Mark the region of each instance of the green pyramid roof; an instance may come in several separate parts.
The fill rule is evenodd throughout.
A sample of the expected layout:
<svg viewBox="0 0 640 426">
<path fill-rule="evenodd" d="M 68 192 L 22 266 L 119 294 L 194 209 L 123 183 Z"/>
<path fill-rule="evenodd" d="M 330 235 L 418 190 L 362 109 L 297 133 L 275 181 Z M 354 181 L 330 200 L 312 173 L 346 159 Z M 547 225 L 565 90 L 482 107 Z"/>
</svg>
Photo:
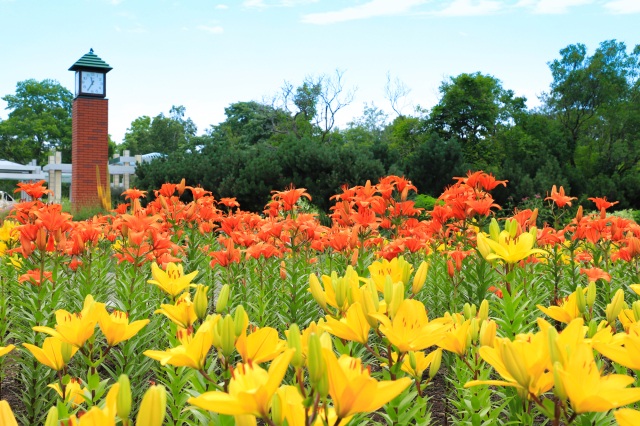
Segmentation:
<svg viewBox="0 0 640 426">
<path fill-rule="evenodd" d="M 99 57 L 93 53 L 93 49 L 90 49 L 89 53 L 88 53 L 83 56 L 69 68 L 69 71 L 75 71 L 83 69 L 94 69 L 103 71 L 107 72 L 113 69 Z"/>
</svg>

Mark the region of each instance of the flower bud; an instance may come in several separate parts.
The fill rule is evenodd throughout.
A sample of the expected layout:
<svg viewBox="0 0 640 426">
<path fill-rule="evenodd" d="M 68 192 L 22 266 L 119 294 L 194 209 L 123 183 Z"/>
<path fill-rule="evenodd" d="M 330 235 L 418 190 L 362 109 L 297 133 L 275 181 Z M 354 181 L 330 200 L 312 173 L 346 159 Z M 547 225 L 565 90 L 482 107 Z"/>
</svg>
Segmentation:
<svg viewBox="0 0 640 426">
<path fill-rule="evenodd" d="M 214 335 L 214 343 L 218 343 L 219 346 L 217 346 L 225 357 L 229 357 L 233 352 L 235 348 L 235 342 L 236 338 L 235 333 L 235 325 L 233 319 L 230 315 L 226 315 L 223 319 L 217 322 L 217 326 Z"/>
<path fill-rule="evenodd" d="M 313 387 L 316 387 L 323 377 L 327 373 L 325 361 L 322 354 L 322 347 L 320 337 L 315 333 L 309 334 L 308 343 L 308 356 L 307 363 L 309 374 L 309 379 Z"/>
<path fill-rule="evenodd" d="M 640 301 L 635 301 L 632 305 L 632 309 L 634 317 L 635 322 L 636 322 L 640 321 Z"/>
<path fill-rule="evenodd" d="M 404 300 L 404 286 L 402 282 L 398 282 L 393 284 L 393 289 L 391 301 L 391 304 L 388 305 L 388 313 L 391 318 L 395 317 L 395 313 L 396 313 L 400 305 Z"/>
<path fill-rule="evenodd" d="M 130 383 L 128 376 L 123 373 L 119 378 L 118 382 L 119 386 L 116 403 L 116 411 L 118 415 L 121 419 L 128 419 L 131 411 L 132 399 Z"/>
<path fill-rule="evenodd" d="M 283 406 L 286 402 L 282 401 L 283 397 L 280 392 L 276 392 L 271 401 L 271 419 L 275 425 L 280 425 L 284 423 L 285 417 Z"/>
<path fill-rule="evenodd" d="M 576 302 L 578 309 L 581 314 L 584 314 L 587 310 L 587 305 L 586 300 L 583 289 L 579 284 L 576 289 Z"/>
<path fill-rule="evenodd" d="M 336 302 L 338 309 L 343 310 L 348 301 L 348 297 L 349 287 L 346 277 L 337 277 L 335 281 L 335 292 Z"/>
<path fill-rule="evenodd" d="M 547 332 L 549 352 L 550 359 L 552 363 L 558 362 L 562 363 L 564 360 L 560 351 L 558 347 L 558 333 L 556 329 L 552 327 L 549 327 Z"/>
<path fill-rule="evenodd" d="M 403 256 L 399 256 L 398 259 L 398 265 L 400 266 L 401 270 L 401 280 L 404 285 L 408 285 L 410 277 L 413 270 L 413 266 L 408 262 L 405 260 Z"/>
<path fill-rule="evenodd" d="M 228 302 L 230 293 L 230 288 L 228 284 L 225 284 L 221 287 L 216 304 L 216 312 L 220 313 L 224 311 L 227 307 Z"/>
<path fill-rule="evenodd" d="M 234 329 L 235 337 L 239 337 L 241 335 L 245 333 L 248 326 L 249 321 L 248 316 L 245 311 L 243 305 L 238 305 L 235 310 L 233 319 L 234 325 Z"/>
<path fill-rule="evenodd" d="M 287 338 L 287 343 L 288 347 L 295 350 L 290 363 L 295 368 L 301 368 L 304 364 L 304 360 L 302 348 L 301 338 L 301 334 L 299 328 L 294 322 L 289 328 Z"/>
<path fill-rule="evenodd" d="M 496 219 L 492 218 L 489 226 L 489 230 L 490 238 L 494 241 L 499 242 L 500 227 Z"/>
<path fill-rule="evenodd" d="M 589 323 L 588 327 L 587 336 L 588 338 L 592 338 L 598 331 L 600 327 L 599 326 L 595 319 L 592 319 Z"/>
<path fill-rule="evenodd" d="M 413 279 L 411 290 L 414 295 L 418 293 L 423 286 L 426 280 L 429 265 L 424 261 L 422 261 Z"/>
<path fill-rule="evenodd" d="M 54 406 L 49 409 L 45 422 L 45 426 L 58 426 L 60 425 L 59 421 L 58 410 L 56 406 Z M 3 425 L 6 423 L 2 423 Z"/>
<path fill-rule="evenodd" d="M 438 348 L 432 353 L 434 354 L 429 367 L 429 375 L 430 379 L 433 379 L 439 370 L 440 366 L 441 366 L 442 356 L 442 348 Z"/>
<path fill-rule="evenodd" d="M 478 320 L 475 316 L 469 320 L 470 322 L 469 328 L 468 331 L 468 340 L 467 349 L 471 342 L 472 341 L 477 341 L 479 336 L 480 325 Z"/>
<path fill-rule="evenodd" d="M 532 213 L 529 219 L 528 223 L 530 227 L 535 226 L 536 226 L 538 214 L 539 213 L 538 208 L 535 208 Z"/>
<path fill-rule="evenodd" d="M 394 288 L 392 279 L 388 274 L 385 278 L 384 290 L 383 294 L 385 303 L 388 307 L 390 305 L 393 297 L 393 290 Z"/>
<path fill-rule="evenodd" d="M 610 304 L 608 304 L 605 311 L 606 315 L 607 322 L 615 328 L 614 324 L 617 317 L 624 307 L 625 303 L 624 302 L 624 294 L 622 289 L 619 289 L 614 296 Z"/>
<path fill-rule="evenodd" d="M 493 251 L 487 242 L 487 240 L 486 236 L 482 233 L 478 233 L 477 236 L 476 241 L 476 245 L 478 250 L 483 258 L 486 259 L 488 255 L 492 253 Z"/>
<path fill-rule="evenodd" d="M 481 303 L 478 311 L 477 316 L 480 321 L 484 321 L 488 319 L 489 311 L 489 303 L 485 298 Z"/>
<path fill-rule="evenodd" d="M 321 306 L 323 310 L 327 310 L 326 296 L 320 283 L 319 280 L 315 274 L 310 274 L 309 279 L 310 291 L 315 301 Z"/>
<path fill-rule="evenodd" d="M 166 390 L 164 386 L 160 385 L 154 385 L 147 390 L 142 400 L 136 422 L 136 426 L 162 426 L 166 412 Z"/>
<path fill-rule="evenodd" d="M 589 282 L 586 299 L 587 306 L 588 306 L 590 310 L 592 309 L 595 302 L 596 296 L 596 285 L 595 281 L 590 281 L 592 282 Z"/>
<path fill-rule="evenodd" d="M 507 219 L 505 223 L 505 229 L 508 233 L 510 238 L 515 238 L 517 234 L 518 228 L 518 224 L 516 220 L 514 219 Z"/>
<path fill-rule="evenodd" d="M 199 320 L 203 320 L 207 315 L 208 303 L 208 299 L 207 294 L 209 287 L 202 284 L 197 284 L 196 289 L 196 293 L 194 297 L 194 310 Z"/>
<path fill-rule="evenodd" d="M 489 346 L 493 348 L 497 332 L 497 322 L 487 319 L 482 322 L 480 329 L 479 336 L 479 340 L 480 346 Z"/>
<path fill-rule="evenodd" d="M 447 272 L 450 278 L 453 278 L 455 275 L 455 268 L 452 260 L 448 258 L 447 263 Z"/>
<path fill-rule="evenodd" d="M 554 394 L 562 401 L 566 401 L 567 395 L 565 388 L 564 383 L 560 374 L 560 371 L 562 367 L 560 362 L 555 361 L 553 365 L 554 388 L 553 389 Z"/>
<path fill-rule="evenodd" d="M 415 371 L 416 371 L 417 366 L 417 362 L 415 352 L 411 351 L 408 352 L 409 358 L 409 364 L 412 370 Z"/>
<path fill-rule="evenodd" d="M 469 303 L 465 303 L 463 307 L 463 312 L 465 319 L 469 319 L 476 315 L 473 315 L 472 313 L 471 306 Z"/>
<path fill-rule="evenodd" d="M 361 295 L 361 303 L 365 317 L 367 321 L 372 328 L 378 328 L 378 320 L 375 318 L 370 316 L 369 314 L 376 314 L 377 310 L 375 307 L 372 295 L 368 288 L 364 286 L 360 289 Z"/>
<path fill-rule="evenodd" d="M 67 366 L 70 360 L 73 355 L 73 347 L 74 346 L 69 343 L 62 341 L 61 342 L 61 355 L 65 366 L 66 364 Z"/>
</svg>

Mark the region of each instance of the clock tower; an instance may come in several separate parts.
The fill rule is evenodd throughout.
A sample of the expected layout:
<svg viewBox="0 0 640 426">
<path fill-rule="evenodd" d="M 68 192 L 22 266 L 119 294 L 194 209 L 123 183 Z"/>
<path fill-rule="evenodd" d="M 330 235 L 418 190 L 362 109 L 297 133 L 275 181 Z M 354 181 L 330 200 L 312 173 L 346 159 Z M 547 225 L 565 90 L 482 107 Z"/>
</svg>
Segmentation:
<svg viewBox="0 0 640 426">
<path fill-rule="evenodd" d="M 71 199 L 73 210 L 76 211 L 84 207 L 92 207 L 100 205 L 97 188 L 96 168 L 99 168 L 102 179 L 107 176 L 108 150 L 108 99 L 106 99 L 106 75 L 112 68 L 91 50 L 83 56 L 68 69 L 75 72 L 75 97 L 72 108 L 72 172 Z"/>
</svg>

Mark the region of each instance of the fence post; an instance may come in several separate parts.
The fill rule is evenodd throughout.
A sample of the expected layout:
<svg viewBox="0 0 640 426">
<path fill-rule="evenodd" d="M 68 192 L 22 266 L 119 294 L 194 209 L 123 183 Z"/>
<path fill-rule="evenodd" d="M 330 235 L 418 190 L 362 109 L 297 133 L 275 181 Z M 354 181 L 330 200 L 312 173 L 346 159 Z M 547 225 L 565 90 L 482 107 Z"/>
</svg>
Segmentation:
<svg viewBox="0 0 640 426">
<path fill-rule="evenodd" d="M 130 177 L 129 173 L 125 173 L 123 176 L 123 184 L 124 190 L 125 190 L 129 189 L 130 181 Z M 124 149 L 123 154 L 126 158 L 130 156 L 130 152 L 129 150 L 125 150 Z M 131 164 L 127 161 L 123 163 L 124 166 L 128 166 Z"/>
<path fill-rule="evenodd" d="M 61 202 L 62 188 L 62 171 L 59 166 L 55 171 L 54 175 L 55 177 L 54 202 L 59 203 Z M 54 160 L 56 165 L 61 165 L 62 163 L 61 152 L 56 151 Z"/>
<path fill-rule="evenodd" d="M 117 174 L 113 174 L 113 185 L 116 189 L 117 188 L 120 186 L 120 176 Z M 117 153 L 114 153 L 113 156 L 114 159 L 116 159 L 120 157 L 121 156 Z"/>
<path fill-rule="evenodd" d="M 48 163 L 50 167 L 48 174 L 48 188 L 54 192 L 53 196 L 49 195 L 47 200 L 55 202 L 58 195 L 57 191 L 55 190 L 56 186 L 56 177 L 55 170 L 53 170 L 53 166 L 55 163 L 55 152 L 54 155 L 48 155 Z"/>
</svg>

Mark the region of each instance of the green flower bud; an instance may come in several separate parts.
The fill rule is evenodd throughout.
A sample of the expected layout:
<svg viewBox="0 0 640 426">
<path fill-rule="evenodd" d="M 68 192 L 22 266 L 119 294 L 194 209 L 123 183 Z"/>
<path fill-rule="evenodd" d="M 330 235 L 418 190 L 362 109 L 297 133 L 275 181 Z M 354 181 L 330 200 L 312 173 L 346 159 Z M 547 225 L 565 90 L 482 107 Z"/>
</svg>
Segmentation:
<svg viewBox="0 0 640 426">
<path fill-rule="evenodd" d="M 118 416 L 122 419 L 128 419 L 131 411 L 132 397 L 130 383 L 128 376 L 123 374 L 119 377 L 118 382 L 119 386 L 116 403 L 116 411 Z"/>
<path fill-rule="evenodd" d="M 499 242 L 500 227 L 496 219 L 492 217 L 489 227 L 489 232 L 490 238 L 494 241 Z"/>
<path fill-rule="evenodd" d="M 224 311 L 227 307 L 228 302 L 230 293 L 230 288 L 228 284 L 225 284 L 221 287 L 216 304 L 216 312 L 220 313 Z"/>
<path fill-rule="evenodd" d="M 45 426 L 59 426 L 60 422 L 59 424 L 58 410 L 56 406 L 54 406 L 49 409 L 46 419 L 45 424 Z"/>
<path fill-rule="evenodd" d="M 194 310 L 198 319 L 202 320 L 206 317 L 207 313 L 208 305 L 208 298 L 207 294 L 209 287 L 202 284 L 197 284 L 196 288 L 196 292 L 193 303 L 194 303 Z"/>
<path fill-rule="evenodd" d="M 302 348 L 301 338 L 301 334 L 299 328 L 294 322 L 289 328 L 287 338 L 287 343 L 288 347 L 294 349 L 295 351 L 291 360 L 291 365 L 295 368 L 301 368 L 304 364 L 304 360 Z"/>
<path fill-rule="evenodd" d="M 439 370 L 440 366 L 441 366 L 442 356 L 442 348 L 439 348 L 434 351 L 434 355 L 432 360 L 431 361 L 429 369 L 429 375 L 430 379 L 433 379 Z"/>
<path fill-rule="evenodd" d="M 584 314 L 587 310 L 587 305 L 586 300 L 583 289 L 579 284 L 576 289 L 576 301 L 578 309 L 581 314 Z"/>
</svg>

